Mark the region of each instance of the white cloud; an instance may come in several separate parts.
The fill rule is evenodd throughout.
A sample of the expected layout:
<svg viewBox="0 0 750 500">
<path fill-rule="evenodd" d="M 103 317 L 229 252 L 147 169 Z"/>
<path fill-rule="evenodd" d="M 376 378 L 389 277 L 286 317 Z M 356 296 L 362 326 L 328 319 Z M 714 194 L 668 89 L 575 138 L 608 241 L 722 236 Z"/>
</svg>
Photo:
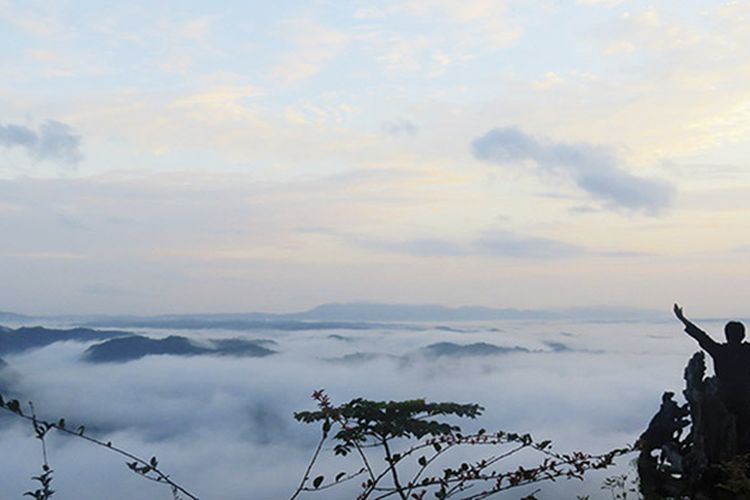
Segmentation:
<svg viewBox="0 0 750 500">
<path fill-rule="evenodd" d="M 477 237 L 466 242 L 458 241 L 447 238 L 425 238 L 394 242 L 386 242 L 354 238 L 348 238 L 362 247 L 374 250 L 393 252 L 422 257 L 478 257 L 542 260 L 552 260 L 583 256 L 587 253 L 586 249 L 574 244 L 543 237 L 530 236 L 507 230 L 485 230 Z"/>
<path fill-rule="evenodd" d="M 607 55 L 612 55 L 630 53 L 634 52 L 636 50 L 636 46 L 632 42 L 626 41 L 619 41 L 611 44 L 604 48 L 604 53 Z"/>
<path fill-rule="evenodd" d="M 192 19 L 184 22 L 178 27 L 176 31 L 178 35 L 195 41 L 202 42 L 206 41 L 214 25 L 220 18 L 220 16 L 212 15 L 207 15 Z"/>
<path fill-rule="evenodd" d="M 531 86 L 536 90 L 547 90 L 562 84 L 564 81 L 557 73 L 553 72 L 547 72 L 542 79 L 536 80 L 532 82 Z"/>
<path fill-rule="evenodd" d="M 320 72 L 340 55 L 350 41 L 350 36 L 343 32 L 310 20 L 295 20 L 282 23 L 281 28 L 287 35 L 294 46 L 293 50 L 283 57 L 273 72 L 285 83 L 294 83 L 314 76 Z"/>
<path fill-rule="evenodd" d="M 245 98 L 264 96 L 265 94 L 264 90 L 254 85 L 247 84 L 243 85 L 221 85 L 214 87 L 182 97 L 176 99 L 172 105 L 180 107 L 201 106 L 207 106 L 216 109 L 236 109 L 241 105 L 238 101 Z"/>
<path fill-rule="evenodd" d="M 42 49 L 28 49 L 27 54 L 33 59 L 42 62 L 46 63 L 58 61 L 59 57 L 54 53 L 48 50 Z"/>
<path fill-rule="evenodd" d="M 514 46 L 524 30 L 510 13 L 507 2 L 503 1 L 470 0 L 465 2 L 410 0 L 405 2 L 390 2 L 379 7 L 358 9 L 354 14 L 355 18 L 370 21 L 372 25 L 366 36 L 359 36 L 376 55 L 376 59 L 390 71 L 423 71 L 429 76 L 435 77 L 443 74 L 447 65 L 475 57 L 477 52 L 494 51 Z M 404 22 L 428 23 L 433 27 L 429 30 L 417 30 L 412 33 L 392 28 L 393 22 Z"/>
<path fill-rule="evenodd" d="M 624 2 L 624 0 L 576 0 L 576 3 L 580 5 L 593 6 L 605 6 L 609 7 L 618 5 Z"/>
</svg>

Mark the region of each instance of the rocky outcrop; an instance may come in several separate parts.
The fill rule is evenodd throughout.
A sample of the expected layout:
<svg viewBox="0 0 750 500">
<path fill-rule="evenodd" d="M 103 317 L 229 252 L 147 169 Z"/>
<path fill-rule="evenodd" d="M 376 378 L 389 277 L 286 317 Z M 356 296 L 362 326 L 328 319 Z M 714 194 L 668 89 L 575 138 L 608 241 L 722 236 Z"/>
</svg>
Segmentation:
<svg viewBox="0 0 750 500">
<path fill-rule="evenodd" d="M 683 393 L 686 403 L 679 405 L 674 401 L 674 393 L 666 391 L 662 397 L 661 407 L 637 442 L 640 452 L 637 465 L 641 486 L 641 492 L 646 500 L 661 499 L 666 497 L 700 499 L 747 499 L 745 488 L 750 487 L 750 477 L 748 473 L 747 437 L 738 434 L 738 421 L 741 417 L 728 411 L 720 398 L 716 377 L 705 377 L 705 357 L 701 351 L 692 356 L 685 369 L 684 374 L 686 386 Z"/>
</svg>

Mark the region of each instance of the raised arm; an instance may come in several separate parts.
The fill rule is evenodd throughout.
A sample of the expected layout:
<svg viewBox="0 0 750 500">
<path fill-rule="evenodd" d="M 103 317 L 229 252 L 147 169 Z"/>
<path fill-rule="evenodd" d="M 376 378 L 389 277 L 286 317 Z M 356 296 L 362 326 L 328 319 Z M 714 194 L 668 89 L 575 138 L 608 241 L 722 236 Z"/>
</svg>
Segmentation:
<svg viewBox="0 0 750 500">
<path fill-rule="evenodd" d="M 675 315 L 685 326 L 685 332 L 696 340 L 702 348 L 712 355 L 717 351 L 719 344 L 713 340 L 710 336 L 685 317 L 682 307 L 675 303 L 673 309 Z"/>
</svg>

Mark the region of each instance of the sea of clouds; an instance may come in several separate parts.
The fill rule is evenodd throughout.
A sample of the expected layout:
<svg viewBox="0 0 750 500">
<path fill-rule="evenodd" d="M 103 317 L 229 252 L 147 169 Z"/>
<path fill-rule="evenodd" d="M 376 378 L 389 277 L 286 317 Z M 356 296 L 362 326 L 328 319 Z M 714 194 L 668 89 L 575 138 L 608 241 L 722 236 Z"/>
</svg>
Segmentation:
<svg viewBox="0 0 750 500">
<path fill-rule="evenodd" d="M 0 374 L 0 384 L 25 400 L 33 400 L 41 418 L 65 417 L 70 427 L 86 424 L 87 432 L 147 458 L 154 454 L 173 479 L 204 500 L 288 499 L 298 483 L 320 435 L 318 426 L 296 423 L 292 412 L 315 407 L 310 392 L 324 387 L 336 404 L 357 397 L 380 400 L 423 398 L 434 401 L 477 402 L 486 407 L 482 418 L 462 423 L 466 432 L 483 428 L 531 433 L 537 439 L 552 439 L 556 451 L 582 450 L 596 453 L 633 443 L 657 410 L 663 390 L 681 391 L 683 366 L 697 347 L 681 330 L 678 323 L 569 323 L 558 321 L 499 321 L 479 323 L 450 324 L 451 330 L 423 324 L 417 329 L 393 325 L 368 330 L 272 331 L 191 331 L 137 330 L 154 338 L 176 333 L 194 338 L 238 337 L 275 340 L 278 354 L 261 358 L 202 356 L 151 356 L 124 363 L 86 363 L 81 355 L 90 344 L 63 342 L 20 354 L 4 356 L 9 365 Z M 57 499 L 170 499 L 169 489 L 138 477 L 127 469 L 121 456 L 74 438 L 52 434 L 47 445 Z M 41 462 L 40 446 L 27 422 L 9 417 L 0 418 L 0 498 L 21 498 L 22 493 L 36 487 L 29 477 L 38 473 Z M 600 481 L 610 473 L 627 471 L 629 458 L 623 458 L 618 469 L 594 475 L 584 483 L 567 481 L 543 485 L 539 498 L 573 498 L 580 493 L 608 499 Z M 438 342 L 465 344 L 483 342 L 506 347 L 520 346 L 530 351 L 484 356 L 427 356 L 419 349 Z M 327 474 L 358 467 L 351 459 L 334 458 L 326 448 L 317 471 Z M 353 489 L 342 486 L 302 498 L 353 499 Z M 509 492 L 497 498 L 519 498 L 536 488 Z M 720 333 L 721 324 L 703 324 L 711 332 Z M 380 354 L 376 356 L 344 358 L 355 353 Z"/>
</svg>

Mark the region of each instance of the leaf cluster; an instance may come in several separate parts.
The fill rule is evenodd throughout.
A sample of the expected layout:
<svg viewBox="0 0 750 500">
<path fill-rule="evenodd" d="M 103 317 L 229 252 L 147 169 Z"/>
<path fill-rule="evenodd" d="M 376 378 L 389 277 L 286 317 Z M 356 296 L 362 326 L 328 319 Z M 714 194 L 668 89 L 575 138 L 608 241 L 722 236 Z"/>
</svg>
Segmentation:
<svg viewBox="0 0 750 500">
<path fill-rule="evenodd" d="M 33 491 L 26 491 L 22 496 L 29 496 L 37 500 L 46 500 L 52 497 L 55 491 L 51 489 L 52 476 L 53 470 L 51 469 L 46 464 L 42 466 L 43 471 L 40 475 L 32 477 L 32 480 L 39 483 L 40 487 Z"/>
<path fill-rule="evenodd" d="M 379 442 L 387 441 L 395 438 L 418 439 L 427 436 L 440 436 L 460 432 L 460 427 L 432 418 L 451 416 L 467 418 L 475 418 L 481 414 L 484 408 L 477 404 L 461 404 L 449 402 L 434 403 L 426 402 L 423 398 L 403 401 L 374 401 L 357 398 L 338 406 L 319 405 L 320 409 L 316 411 L 301 411 L 294 414 L 296 420 L 305 423 L 324 422 L 324 432 L 329 431 L 331 421 L 341 424 L 334 437 L 339 442 L 334 449 L 336 454 L 347 455 L 357 445 L 363 445 L 372 440 Z"/>
<path fill-rule="evenodd" d="M 611 467 L 616 457 L 632 452 L 631 447 L 618 449 L 599 455 L 576 452 L 565 454 L 552 452 L 550 440 L 536 441 L 529 435 L 502 431 L 488 432 L 484 429 L 465 435 L 458 426 L 451 423 L 444 418 L 476 418 L 484 410 L 479 404 L 430 403 L 422 399 L 399 401 L 374 401 L 358 398 L 337 406 L 332 404 L 329 397 L 320 389 L 311 395 L 318 405 L 318 410 L 297 412 L 294 418 L 303 423 L 322 423 L 321 439 L 298 488 L 291 498 L 295 499 L 303 492 L 324 490 L 365 474 L 357 499 L 379 499 L 395 496 L 404 500 L 423 500 L 430 492 L 435 498 L 445 499 L 457 496 L 466 499 L 482 499 L 516 487 L 559 479 L 582 479 L 586 471 Z M 313 476 L 312 472 L 324 443 L 333 440 L 333 454 L 345 456 L 355 451 L 362 466 L 350 472 L 340 472 L 329 481 L 322 475 Z M 447 451 L 466 446 L 487 448 L 490 452 L 479 460 L 467 461 L 452 466 L 438 465 Z M 541 455 L 540 463 L 530 467 L 509 467 L 502 462 L 524 450 Z"/>
</svg>

